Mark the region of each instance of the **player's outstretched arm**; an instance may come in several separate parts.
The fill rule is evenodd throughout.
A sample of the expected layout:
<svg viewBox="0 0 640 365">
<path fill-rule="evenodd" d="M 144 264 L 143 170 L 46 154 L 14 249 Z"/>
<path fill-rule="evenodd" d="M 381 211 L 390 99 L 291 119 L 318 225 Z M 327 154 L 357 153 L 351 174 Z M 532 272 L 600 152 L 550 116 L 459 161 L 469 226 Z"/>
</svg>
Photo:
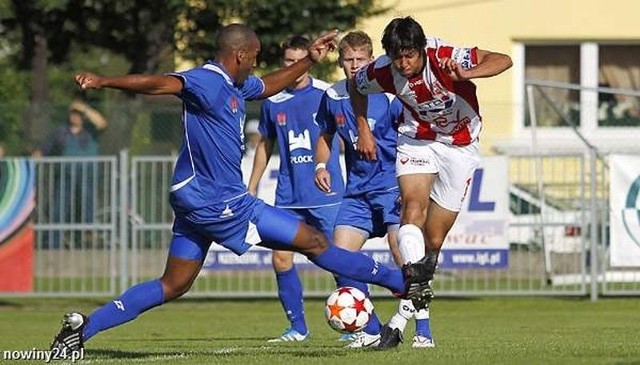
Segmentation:
<svg viewBox="0 0 640 365">
<path fill-rule="evenodd" d="M 478 78 L 495 76 L 503 72 L 512 66 L 512 61 L 509 56 L 501 53 L 483 50 L 478 50 L 478 56 L 479 62 L 477 66 L 471 69 L 472 73 L 471 78 Z"/>
<path fill-rule="evenodd" d="M 454 81 L 463 81 L 476 78 L 483 78 L 495 76 L 503 72 L 512 66 L 512 59 L 507 55 L 495 52 L 483 50 L 477 50 L 478 64 L 474 67 L 466 69 L 451 59 L 447 58 L 440 61 L 440 67 L 445 70 Z"/>
<path fill-rule="evenodd" d="M 112 88 L 137 93 L 154 95 L 169 94 L 176 94 L 182 91 L 183 86 L 182 82 L 177 77 L 166 75 L 143 75 L 137 74 L 120 76 L 106 77 L 88 72 L 79 72 L 73 78 L 80 88 L 85 89 L 93 89 Z"/>
<path fill-rule="evenodd" d="M 328 52 L 334 50 L 336 46 L 335 39 L 339 31 L 336 30 L 325 33 L 313 41 L 308 48 L 308 56 L 285 68 L 280 69 L 265 75 L 261 77 L 265 85 L 265 90 L 261 97 L 262 99 L 276 94 L 284 89 L 300 76 L 306 72 L 316 63 L 325 58 Z"/>
</svg>

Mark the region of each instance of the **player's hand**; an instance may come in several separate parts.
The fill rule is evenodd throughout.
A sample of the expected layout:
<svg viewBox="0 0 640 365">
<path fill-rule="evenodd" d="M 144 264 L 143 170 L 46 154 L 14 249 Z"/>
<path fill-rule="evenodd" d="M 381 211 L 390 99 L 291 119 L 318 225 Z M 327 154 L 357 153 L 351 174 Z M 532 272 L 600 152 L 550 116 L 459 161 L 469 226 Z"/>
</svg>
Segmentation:
<svg viewBox="0 0 640 365">
<path fill-rule="evenodd" d="M 257 197 L 257 189 L 253 188 L 248 188 L 248 193 L 253 196 L 256 197 Z"/>
<path fill-rule="evenodd" d="M 471 71 L 462 67 L 460 64 L 449 58 L 443 58 L 439 63 L 439 67 L 447 73 L 450 78 L 454 81 L 465 81 L 471 79 Z"/>
<path fill-rule="evenodd" d="M 368 131 L 359 131 L 359 135 L 357 139 L 356 146 L 357 151 L 360 153 L 365 160 L 377 160 L 376 149 L 376 142 L 375 138 L 371 132 L 367 130 Z"/>
<path fill-rule="evenodd" d="M 323 59 L 329 51 L 333 51 L 337 47 L 336 38 L 338 34 L 338 30 L 333 30 L 323 34 L 313 41 L 308 48 L 308 53 L 311 60 L 316 63 Z"/>
<path fill-rule="evenodd" d="M 74 75 L 74 79 L 80 88 L 85 89 L 100 89 L 102 86 L 102 77 L 92 73 L 88 72 L 82 72 Z"/>
<path fill-rule="evenodd" d="M 324 192 L 329 193 L 331 192 L 331 178 L 330 174 L 327 170 L 326 168 L 318 168 L 315 173 L 315 183 L 318 188 Z"/>
</svg>

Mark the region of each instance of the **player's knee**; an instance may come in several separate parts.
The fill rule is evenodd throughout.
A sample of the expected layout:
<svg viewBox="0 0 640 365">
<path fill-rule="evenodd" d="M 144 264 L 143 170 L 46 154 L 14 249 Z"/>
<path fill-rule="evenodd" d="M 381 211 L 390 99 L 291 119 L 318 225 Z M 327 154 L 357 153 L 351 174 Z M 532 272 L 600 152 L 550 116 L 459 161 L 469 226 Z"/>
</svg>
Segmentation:
<svg viewBox="0 0 640 365">
<path fill-rule="evenodd" d="M 192 281 L 186 280 L 178 280 L 170 278 L 167 278 L 163 276 L 160 280 L 162 284 L 164 296 L 164 301 L 167 302 L 177 298 L 188 292 L 191 287 Z"/>
<path fill-rule="evenodd" d="M 327 237 L 319 231 L 312 229 L 308 235 L 307 239 L 307 243 L 301 253 L 305 254 L 306 256 L 311 258 L 315 257 L 319 255 L 326 250 L 329 244 Z"/>
<path fill-rule="evenodd" d="M 431 233 L 427 231 L 426 240 L 426 246 L 429 251 L 439 251 L 442 246 L 443 246 L 445 239 L 445 235 L 435 233 Z"/>
<path fill-rule="evenodd" d="M 276 252 L 274 252 L 272 256 L 272 264 L 275 271 L 280 272 L 287 271 L 292 268 L 293 264 L 293 256 L 287 253 L 283 254 Z"/>
<path fill-rule="evenodd" d="M 426 209 L 427 203 L 417 199 L 410 199 L 403 202 L 403 221 L 405 224 L 408 223 L 414 224 L 418 226 L 422 226 L 426 218 Z"/>
</svg>

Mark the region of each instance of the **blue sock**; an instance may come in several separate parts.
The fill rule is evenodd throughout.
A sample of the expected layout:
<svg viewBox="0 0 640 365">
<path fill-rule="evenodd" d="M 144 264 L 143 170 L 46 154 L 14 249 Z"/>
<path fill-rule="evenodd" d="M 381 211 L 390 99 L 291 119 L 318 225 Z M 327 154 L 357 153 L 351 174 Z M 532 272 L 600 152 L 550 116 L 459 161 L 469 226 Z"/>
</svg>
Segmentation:
<svg viewBox="0 0 640 365">
<path fill-rule="evenodd" d="M 418 335 L 426 337 L 431 339 L 432 337 L 431 331 L 430 328 L 430 321 L 427 317 L 427 319 L 416 319 L 416 335 Z"/>
<path fill-rule="evenodd" d="M 133 320 L 140 314 L 163 303 L 164 296 L 160 280 L 157 279 L 136 285 L 130 288 L 115 300 L 110 302 L 96 310 L 89 316 L 88 323 L 83 331 L 83 338 L 85 342 L 99 332 L 127 322 Z"/>
<path fill-rule="evenodd" d="M 312 259 L 316 265 L 335 274 L 363 282 L 376 284 L 384 287 L 395 293 L 405 293 L 404 284 L 402 272 L 397 269 L 392 269 L 380 264 L 369 257 L 359 252 L 351 252 L 330 244 L 325 252 Z"/>
<path fill-rule="evenodd" d="M 284 310 L 291 324 L 291 328 L 292 328 L 301 334 L 307 334 L 307 328 L 304 315 L 303 300 L 302 291 L 304 291 L 296 269 L 294 265 L 290 270 L 282 272 L 276 272 L 276 279 L 278 287 L 278 295 Z"/>
<path fill-rule="evenodd" d="M 356 288 L 362 291 L 366 296 L 366 297 L 370 297 L 370 295 L 367 284 L 347 278 L 343 276 L 338 275 L 336 278 L 336 282 L 338 287 L 343 287 L 347 286 Z M 379 334 L 381 330 L 381 324 L 374 310 L 367 325 L 364 329 L 364 332 L 371 335 Z"/>
</svg>

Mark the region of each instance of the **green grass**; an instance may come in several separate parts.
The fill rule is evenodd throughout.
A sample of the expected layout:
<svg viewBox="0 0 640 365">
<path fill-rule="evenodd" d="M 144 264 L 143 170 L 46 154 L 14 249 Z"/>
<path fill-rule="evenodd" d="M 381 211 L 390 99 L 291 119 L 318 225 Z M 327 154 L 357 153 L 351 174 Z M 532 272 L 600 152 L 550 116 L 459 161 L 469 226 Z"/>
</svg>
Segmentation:
<svg viewBox="0 0 640 365">
<path fill-rule="evenodd" d="M 295 344 L 268 344 L 264 340 L 279 333 L 286 325 L 280 305 L 276 300 L 181 300 L 150 311 L 129 324 L 101 333 L 88 343 L 84 363 L 101 364 L 253 364 L 448 364 L 640 364 L 638 299 L 603 299 L 594 303 L 582 298 L 488 298 L 484 299 L 435 299 L 432 311 L 432 327 L 437 345 L 435 349 L 411 350 L 412 324 L 406 330 L 408 341 L 395 350 L 385 352 L 343 349 L 338 337 L 322 319 L 323 301 L 309 299 L 306 304 L 307 320 L 312 333 L 311 341 Z M 45 349 L 58 328 L 59 319 L 64 311 L 74 309 L 89 312 L 105 301 L 84 299 L 30 299 L 0 299 L 0 351 L 13 350 Z M 374 303 L 383 320 L 389 319 L 397 304 L 392 300 L 379 300 Z M 31 362 L 20 361 L 14 363 L 27 364 Z"/>
</svg>

